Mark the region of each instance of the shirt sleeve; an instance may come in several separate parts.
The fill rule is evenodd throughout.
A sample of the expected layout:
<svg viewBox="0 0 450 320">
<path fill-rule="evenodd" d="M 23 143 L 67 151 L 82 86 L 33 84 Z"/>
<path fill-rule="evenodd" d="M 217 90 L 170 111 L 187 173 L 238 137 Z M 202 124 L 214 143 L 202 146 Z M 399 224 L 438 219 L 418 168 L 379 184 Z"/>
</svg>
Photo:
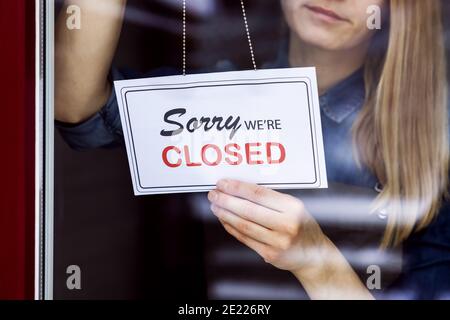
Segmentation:
<svg viewBox="0 0 450 320">
<path fill-rule="evenodd" d="M 99 148 L 109 148 L 124 145 L 123 134 L 117 100 L 114 87 L 106 104 L 102 107 L 100 111 L 84 122 L 74 125 L 61 122 L 55 120 L 55 126 L 61 134 L 64 140 L 68 143 L 70 147 L 76 150 L 85 150 Z M 144 75 L 130 70 L 120 70 L 114 67 L 110 71 L 109 79 L 112 83 L 119 80 L 132 79 L 138 78 Z M 160 67 L 145 75 L 147 77 L 153 77 L 166 76 L 180 74 L 178 69 L 170 67 Z"/>
<path fill-rule="evenodd" d="M 123 134 L 120 119 L 117 101 L 114 88 L 113 88 L 106 104 L 101 109 L 101 110 L 85 121 L 75 125 L 63 123 L 55 120 L 55 126 L 59 131 L 64 139 L 73 149 L 82 150 L 97 148 L 106 148 L 118 146 L 123 143 Z M 109 78 L 111 82 L 125 79 L 124 74 L 114 67 L 110 73 Z"/>
</svg>

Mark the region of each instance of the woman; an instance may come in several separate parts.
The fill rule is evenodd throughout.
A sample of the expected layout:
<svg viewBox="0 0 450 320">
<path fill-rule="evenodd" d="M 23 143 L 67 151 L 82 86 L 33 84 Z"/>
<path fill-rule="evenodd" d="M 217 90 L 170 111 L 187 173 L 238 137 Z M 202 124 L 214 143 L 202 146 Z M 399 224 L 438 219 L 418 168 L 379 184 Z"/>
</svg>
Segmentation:
<svg viewBox="0 0 450 320">
<path fill-rule="evenodd" d="M 445 60 L 440 1 L 404 0 L 282 0 L 281 3 L 290 34 L 286 62 L 275 66 L 316 66 L 322 111 L 331 121 L 323 120 L 325 149 L 329 180 L 370 187 L 376 184 L 380 190 L 373 207 L 373 212 L 383 212 L 387 217 L 384 234 L 379 243 L 382 248 L 397 246 L 406 241 L 414 232 L 426 228 L 438 214 L 448 181 L 448 143 Z M 291 271 L 313 299 L 336 298 L 372 299 L 373 296 L 336 245 L 327 235 L 299 198 L 259 186 L 239 181 L 222 180 L 217 183 L 217 188 L 208 194 L 212 210 L 229 233 L 279 269 Z M 96 19 L 93 13 L 85 22 L 85 29 L 95 24 L 96 33 L 72 33 L 60 27 L 57 34 L 56 53 L 56 119 L 78 125 L 60 126 L 62 133 L 74 147 L 82 148 L 112 145 L 122 137 L 115 98 L 111 91 L 108 74 L 122 19 Z M 380 7 L 385 18 L 380 31 L 369 30 L 367 26 L 367 9 L 371 4 Z M 353 155 L 341 163 L 334 150 L 348 146 L 348 136 L 354 150 Z M 114 0 L 113 13 L 122 16 L 125 0 Z M 72 1 L 89 11 L 89 0 Z M 115 80 L 124 77 L 114 70 L 112 76 Z M 442 251 L 448 255 L 439 262 L 449 263 L 448 251 Z M 86 56 L 98 62 L 86 64 Z M 450 246 L 447 242 L 444 246 L 447 250 Z"/>
</svg>

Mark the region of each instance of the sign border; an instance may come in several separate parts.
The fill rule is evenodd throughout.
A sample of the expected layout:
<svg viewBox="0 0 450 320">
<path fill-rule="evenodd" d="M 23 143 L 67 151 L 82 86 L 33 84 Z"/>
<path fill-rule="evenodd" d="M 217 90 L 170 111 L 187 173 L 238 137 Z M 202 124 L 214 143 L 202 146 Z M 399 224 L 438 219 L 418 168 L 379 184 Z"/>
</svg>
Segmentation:
<svg viewBox="0 0 450 320">
<path fill-rule="evenodd" d="M 248 85 L 246 86 L 292 83 L 303 83 L 306 87 L 311 135 L 311 141 L 313 154 L 314 172 L 315 180 L 311 182 L 293 182 L 285 183 L 281 182 L 271 183 L 257 183 L 263 186 L 274 186 L 281 185 L 285 186 L 294 185 L 315 185 L 320 179 L 320 172 L 318 172 L 317 144 L 316 130 L 314 119 L 314 110 L 311 108 L 310 87 L 311 78 L 307 77 L 278 77 L 274 78 L 238 79 L 235 80 L 229 79 L 224 80 L 185 82 L 186 83 L 168 84 L 142 85 L 138 86 L 126 86 L 122 87 L 120 92 L 127 123 L 126 131 L 128 140 L 133 156 L 132 162 L 134 179 L 140 188 L 139 192 L 150 192 L 157 189 L 159 193 L 165 189 L 178 189 L 185 192 L 205 191 L 216 186 L 214 185 L 189 185 L 161 186 L 147 187 L 142 185 L 139 172 L 139 168 L 137 156 L 135 151 L 135 147 L 127 97 L 128 93 L 148 91 L 165 90 L 177 90 L 197 88 Z M 147 89 L 132 90 L 137 88 L 145 88 Z M 206 188 L 205 190 L 197 189 L 199 188 Z M 291 81 L 281 81 L 279 80 L 290 80 Z M 308 79 L 308 83 L 303 79 Z M 228 83 L 230 82 L 240 82 L 238 83 Z M 212 83 L 221 83 L 219 84 L 210 84 Z"/>
</svg>

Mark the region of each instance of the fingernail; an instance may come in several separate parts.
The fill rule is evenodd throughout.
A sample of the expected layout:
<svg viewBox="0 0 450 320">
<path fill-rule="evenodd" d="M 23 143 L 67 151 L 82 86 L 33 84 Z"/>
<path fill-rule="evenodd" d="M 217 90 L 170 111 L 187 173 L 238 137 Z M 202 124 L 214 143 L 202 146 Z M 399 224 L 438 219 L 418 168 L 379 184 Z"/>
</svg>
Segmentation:
<svg viewBox="0 0 450 320">
<path fill-rule="evenodd" d="M 211 207 L 210 207 L 213 214 L 215 216 L 220 220 L 223 214 L 224 213 L 220 211 L 218 206 L 217 206 L 213 204 L 212 203 Z"/>
<path fill-rule="evenodd" d="M 208 199 L 211 201 L 215 201 L 217 198 L 217 192 L 213 190 L 209 192 L 208 195 Z"/>
<path fill-rule="evenodd" d="M 226 179 L 222 179 L 218 181 L 217 186 L 218 187 L 223 190 L 225 190 L 227 186 L 229 181 Z"/>
</svg>

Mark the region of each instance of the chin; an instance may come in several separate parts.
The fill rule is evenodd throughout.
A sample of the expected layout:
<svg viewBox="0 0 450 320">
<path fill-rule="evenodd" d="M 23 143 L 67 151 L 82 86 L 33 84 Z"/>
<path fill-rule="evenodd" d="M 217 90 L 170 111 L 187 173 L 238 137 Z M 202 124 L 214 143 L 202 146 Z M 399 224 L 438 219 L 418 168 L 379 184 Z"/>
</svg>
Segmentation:
<svg viewBox="0 0 450 320">
<path fill-rule="evenodd" d="M 307 44 L 324 50 L 328 50 L 333 51 L 342 49 L 343 45 L 337 41 L 338 36 L 325 30 L 317 30 L 311 29 L 303 29 L 300 31 L 296 32 L 297 36 L 301 39 L 301 41 Z"/>
</svg>

